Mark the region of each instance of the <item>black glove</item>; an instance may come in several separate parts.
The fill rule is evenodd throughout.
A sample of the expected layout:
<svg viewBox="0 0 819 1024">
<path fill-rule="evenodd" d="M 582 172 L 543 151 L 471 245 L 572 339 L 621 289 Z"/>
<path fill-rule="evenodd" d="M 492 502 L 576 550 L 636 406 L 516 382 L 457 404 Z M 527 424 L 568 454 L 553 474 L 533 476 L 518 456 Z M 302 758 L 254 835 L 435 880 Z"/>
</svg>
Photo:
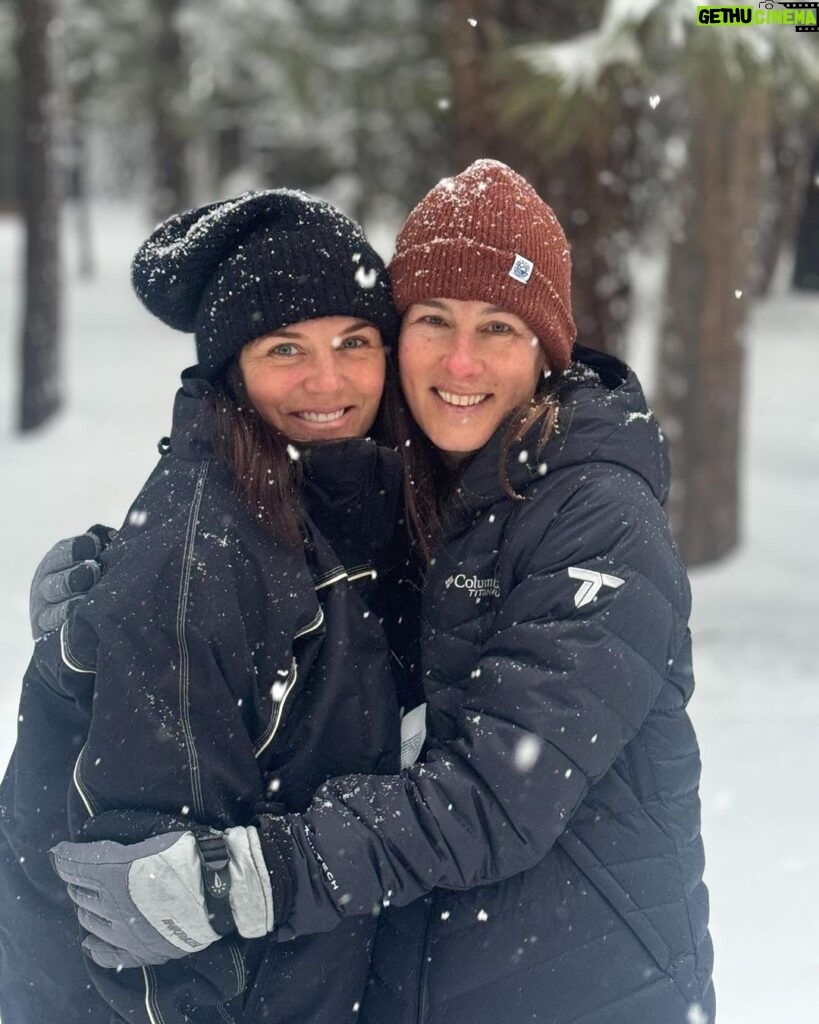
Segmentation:
<svg viewBox="0 0 819 1024">
<path fill-rule="evenodd" d="M 47 634 L 60 628 L 66 620 L 73 604 L 87 594 L 100 577 L 103 570 L 98 560 L 102 552 L 117 534 L 113 529 L 95 524 L 84 534 L 61 541 L 52 547 L 39 564 L 35 572 L 30 591 L 30 620 L 33 639 L 37 641 Z"/>
</svg>

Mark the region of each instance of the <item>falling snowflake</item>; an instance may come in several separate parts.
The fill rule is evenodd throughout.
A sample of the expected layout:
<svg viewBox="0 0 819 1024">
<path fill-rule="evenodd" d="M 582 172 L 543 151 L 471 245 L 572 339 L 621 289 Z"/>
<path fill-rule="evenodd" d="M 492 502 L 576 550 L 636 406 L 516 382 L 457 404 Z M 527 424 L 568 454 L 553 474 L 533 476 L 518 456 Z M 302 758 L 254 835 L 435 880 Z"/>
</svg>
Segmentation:
<svg viewBox="0 0 819 1024">
<path fill-rule="evenodd" d="M 468 18 L 467 21 L 470 26 L 474 28 L 477 27 L 478 21 L 476 18 Z"/>
<path fill-rule="evenodd" d="M 377 272 L 375 268 L 366 269 L 362 266 L 359 266 L 355 274 L 355 281 L 360 287 L 366 290 L 370 290 L 375 286 L 377 279 Z"/>
<path fill-rule="evenodd" d="M 516 746 L 514 758 L 516 767 L 519 771 L 526 772 L 530 771 L 536 763 L 541 753 L 542 743 L 538 737 L 530 734 L 525 736 L 519 740 Z"/>
<path fill-rule="evenodd" d="M 650 96 L 648 101 L 651 108 L 655 110 L 661 101 L 661 97 L 657 94 Z"/>
<path fill-rule="evenodd" d="M 484 922 L 488 921 L 489 917 L 488 913 L 483 909 L 480 909 L 477 914 L 477 921 Z"/>
</svg>

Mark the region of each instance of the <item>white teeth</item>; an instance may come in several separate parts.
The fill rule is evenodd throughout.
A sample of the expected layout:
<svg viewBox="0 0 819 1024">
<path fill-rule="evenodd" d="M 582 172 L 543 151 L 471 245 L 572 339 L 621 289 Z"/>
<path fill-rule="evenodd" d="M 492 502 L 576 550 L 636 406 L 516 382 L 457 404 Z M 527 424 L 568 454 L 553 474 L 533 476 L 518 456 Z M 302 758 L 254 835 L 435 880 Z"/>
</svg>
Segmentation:
<svg viewBox="0 0 819 1024">
<path fill-rule="evenodd" d="M 324 413 L 320 412 L 299 412 L 297 415 L 301 418 L 310 422 L 321 423 L 327 423 L 341 418 L 345 414 L 345 409 L 341 409 L 336 411 Z"/>
<path fill-rule="evenodd" d="M 487 397 L 487 394 L 483 394 L 461 395 L 448 392 L 435 388 L 436 393 L 447 403 L 452 405 L 464 407 L 477 405 Z"/>
</svg>

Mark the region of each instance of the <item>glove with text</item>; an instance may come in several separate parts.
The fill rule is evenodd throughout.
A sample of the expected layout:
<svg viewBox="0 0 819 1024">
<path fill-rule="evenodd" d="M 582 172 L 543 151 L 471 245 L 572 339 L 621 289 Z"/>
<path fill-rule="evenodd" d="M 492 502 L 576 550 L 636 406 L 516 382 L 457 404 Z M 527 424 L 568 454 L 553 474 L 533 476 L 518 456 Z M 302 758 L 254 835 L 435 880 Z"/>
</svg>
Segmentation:
<svg viewBox="0 0 819 1024">
<path fill-rule="evenodd" d="M 180 958 L 204 948 L 235 928 L 243 938 L 260 938 L 273 929 L 273 897 L 257 830 L 250 826 L 229 828 L 224 833 L 209 829 L 162 834 L 130 846 L 107 840 L 85 843 L 61 842 L 50 851 L 56 873 L 67 883 L 69 896 L 77 906 L 79 922 L 90 934 L 82 946 L 98 965 L 109 968 L 140 967 Z"/>
</svg>

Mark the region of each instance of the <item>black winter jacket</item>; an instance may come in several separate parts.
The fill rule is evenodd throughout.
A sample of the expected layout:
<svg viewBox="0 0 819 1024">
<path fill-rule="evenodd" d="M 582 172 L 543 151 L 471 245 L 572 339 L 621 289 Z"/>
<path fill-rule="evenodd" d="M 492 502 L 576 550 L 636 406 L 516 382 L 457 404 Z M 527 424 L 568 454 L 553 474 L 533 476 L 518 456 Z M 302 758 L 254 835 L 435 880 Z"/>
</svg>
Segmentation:
<svg viewBox="0 0 819 1024">
<path fill-rule="evenodd" d="M 340 773 L 398 771 L 399 715 L 392 661 L 379 617 L 362 598 L 374 598 L 374 574 L 396 550 L 390 531 L 398 518 L 402 468 L 395 453 L 360 439 L 303 451 L 306 546 L 295 548 L 280 543 L 255 520 L 230 473 L 213 456 L 204 421 L 207 384 L 189 377 L 177 397 L 170 445 L 135 502 L 117 539 L 105 555 L 105 575 L 62 632 L 62 665 L 53 671 L 54 637 L 39 650 L 25 678 L 18 742 L 0 794 L 0 996 L 3 1024 L 109 1024 L 112 1012 L 89 983 L 88 973 L 122 1020 L 163 1024 L 181 1021 L 352 1021 L 363 990 L 375 920 L 351 918 L 338 933 L 308 936 L 290 944 L 226 939 L 184 960 L 144 970 L 104 971 L 82 957 L 74 914 L 45 854 L 60 838 L 134 840 L 196 822 L 222 827 L 250 822 L 254 814 L 302 810 L 321 782 Z M 333 528 L 335 547 L 318 528 Z"/>
<path fill-rule="evenodd" d="M 689 586 L 663 511 L 668 476 L 665 447 L 633 374 L 615 359 L 578 348 L 564 388 L 558 431 L 539 455 L 532 437 L 510 456 L 509 473 L 522 502 L 505 495 L 498 481 L 498 437 L 476 456 L 461 479 L 459 515 L 430 568 L 423 597 L 422 653 L 429 734 L 424 761 L 392 778 L 352 777 L 327 783 L 306 814 L 266 822 L 267 837 L 289 836 L 288 868 L 278 894 L 279 937 L 308 933 L 384 904 L 368 993 L 359 1018 L 369 1024 L 685 1024 L 700 1012 L 713 1022 L 714 1008 L 698 795 L 700 766 L 696 739 L 686 711 L 693 685 L 689 630 Z"/>
</svg>

